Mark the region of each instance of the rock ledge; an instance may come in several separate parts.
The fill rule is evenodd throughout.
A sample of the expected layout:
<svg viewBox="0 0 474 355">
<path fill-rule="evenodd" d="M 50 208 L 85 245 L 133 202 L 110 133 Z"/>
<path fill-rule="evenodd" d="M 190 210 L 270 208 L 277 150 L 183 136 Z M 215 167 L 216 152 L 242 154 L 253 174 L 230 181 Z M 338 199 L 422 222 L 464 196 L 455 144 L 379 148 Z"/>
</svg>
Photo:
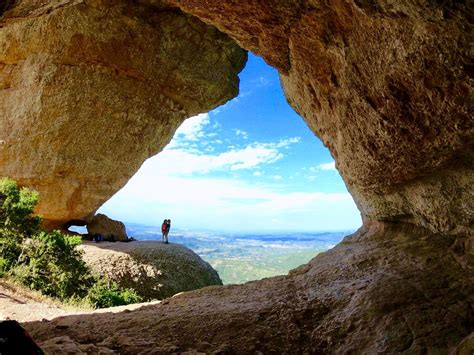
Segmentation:
<svg viewBox="0 0 474 355">
<path fill-rule="evenodd" d="M 122 243 L 102 242 L 98 243 L 86 242 L 79 247 L 85 252 L 84 258 L 88 265 L 96 272 L 118 282 L 121 286 L 135 289 L 143 297 L 148 300 L 166 298 L 180 292 L 193 290 L 212 285 L 223 285 L 215 270 L 195 253 L 187 247 L 175 243 L 163 244 L 158 241 L 135 241 L 128 243 Z"/>
</svg>

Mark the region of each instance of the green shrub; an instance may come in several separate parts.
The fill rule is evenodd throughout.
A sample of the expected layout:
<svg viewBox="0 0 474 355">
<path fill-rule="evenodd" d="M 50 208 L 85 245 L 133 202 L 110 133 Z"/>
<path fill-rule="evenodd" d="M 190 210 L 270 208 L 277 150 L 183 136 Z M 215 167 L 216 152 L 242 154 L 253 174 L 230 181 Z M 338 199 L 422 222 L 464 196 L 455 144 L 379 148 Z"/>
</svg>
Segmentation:
<svg viewBox="0 0 474 355">
<path fill-rule="evenodd" d="M 19 265 L 12 272 L 15 278 L 32 289 L 39 290 L 46 295 L 55 297 L 61 300 L 66 300 L 75 296 L 82 297 L 86 295 L 89 287 L 94 283 L 94 279 L 91 274 L 90 270 L 82 259 L 82 253 L 75 247 L 82 243 L 80 236 L 73 236 L 65 235 L 57 231 L 49 233 L 43 231 L 33 237 L 24 243 L 23 251 L 19 261 Z"/>
<path fill-rule="evenodd" d="M 3 274 L 5 273 L 16 265 L 21 254 L 22 248 L 22 244 L 24 239 L 21 235 L 4 228 L 0 230 L 0 257 L 2 260 L 0 268 L 0 272 Z"/>
<path fill-rule="evenodd" d="M 87 297 L 87 302 L 95 308 L 101 308 L 117 306 L 141 302 L 142 298 L 132 289 L 121 289 L 115 282 L 102 278 L 101 278 L 90 288 Z"/>
<path fill-rule="evenodd" d="M 37 290 L 46 295 L 65 301 L 84 299 L 96 308 L 107 307 L 139 302 L 143 299 L 132 289 L 121 289 L 116 283 L 108 281 L 102 278 L 93 276 L 90 269 L 82 259 L 82 252 L 76 248 L 82 241 L 80 236 L 65 235 L 58 231 L 48 232 L 40 230 L 41 218 L 32 214 L 38 201 L 38 194 L 26 188 L 19 189 L 15 181 L 3 177 L 0 181 L 0 278 L 6 275 L 13 278 L 32 289 Z"/>
<path fill-rule="evenodd" d="M 15 181 L 8 178 L 2 178 L 0 181 L 0 229 L 7 230 L 15 233 L 22 237 L 31 236 L 39 231 L 39 226 L 41 222 L 41 218 L 33 215 L 34 209 L 38 202 L 38 196 L 37 192 L 24 188 L 19 189 Z"/>
<path fill-rule="evenodd" d="M 0 270 L 2 274 L 12 268 L 18 261 L 22 248 L 22 244 L 25 238 L 38 232 L 41 218 L 33 215 L 34 209 L 38 201 L 38 194 L 25 188 L 19 189 L 15 181 L 3 177 L 0 181 L 0 255 L 3 260 Z"/>
</svg>

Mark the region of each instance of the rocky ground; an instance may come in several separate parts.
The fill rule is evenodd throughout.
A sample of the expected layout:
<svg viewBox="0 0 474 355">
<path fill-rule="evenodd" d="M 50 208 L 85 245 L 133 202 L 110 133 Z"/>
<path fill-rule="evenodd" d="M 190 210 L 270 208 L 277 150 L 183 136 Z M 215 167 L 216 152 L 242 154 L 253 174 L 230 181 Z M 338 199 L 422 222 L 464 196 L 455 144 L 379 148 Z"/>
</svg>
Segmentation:
<svg viewBox="0 0 474 355">
<path fill-rule="evenodd" d="M 167 353 L 191 351 L 210 353 L 253 353 L 259 351 L 266 354 L 313 353 L 446 353 L 452 351 L 467 354 L 474 349 L 473 339 L 468 337 L 474 329 L 473 295 L 474 291 L 472 241 L 435 235 L 425 229 L 398 223 L 371 223 L 330 251 L 320 254 L 308 264 L 290 272 L 288 276 L 275 277 L 245 284 L 213 287 L 185 293 L 158 304 L 142 307 L 136 310 L 111 314 L 87 314 L 61 317 L 48 322 L 26 322 L 22 324 L 47 352 L 60 353 L 71 346 L 78 353 L 114 352 L 124 354 Z"/>
<path fill-rule="evenodd" d="M 172 243 L 168 244 L 152 241 L 136 241 L 127 243 L 115 242 L 103 242 L 99 243 L 85 242 L 79 248 L 85 252 L 84 257 L 87 263 L 98 273 L 106 275 L 115 280 L 125 287 L 132 287 L 146 299 L 160 299 L 171 296 L 180 292 L 209 286 L 222 284 L 216 271 L 191 250 L 181 245 Z M 14 319 L 22 322 L 47 320 L 66 315 L 110 312 L 111 309 L 92 311 L 91 309 L 66 306 L 25 288 L 0 280 L 0 319 Z M 114 311 L 136 309 L 134 305 L 122 307 L 113 307 Z"/>
</svg>

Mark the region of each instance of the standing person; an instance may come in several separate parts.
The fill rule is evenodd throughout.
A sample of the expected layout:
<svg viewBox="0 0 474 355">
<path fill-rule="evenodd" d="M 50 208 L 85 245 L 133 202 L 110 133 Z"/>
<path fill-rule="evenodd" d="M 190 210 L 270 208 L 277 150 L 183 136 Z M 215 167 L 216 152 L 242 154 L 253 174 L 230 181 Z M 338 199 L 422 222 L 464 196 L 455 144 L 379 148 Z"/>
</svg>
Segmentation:
<svg viewBox="0 0 474 355">
<path fill-rule="evenodd" d="M 166 231 L 166 239 L 165 243 L 168 244 L 168 236 L 170 229 L 171 224 L 171 220 L 169 219 L 167 220 Z"/>
<path fill-rule="evenodd" d="M 169 228 L 168 230 L 167 220 L 166 218 L 163 222 L 161 229 L 162 229 L 162 240 L 163 244 L 165 241 L 165 237 L 167 242 L 167 235 Z"/>
</svg>

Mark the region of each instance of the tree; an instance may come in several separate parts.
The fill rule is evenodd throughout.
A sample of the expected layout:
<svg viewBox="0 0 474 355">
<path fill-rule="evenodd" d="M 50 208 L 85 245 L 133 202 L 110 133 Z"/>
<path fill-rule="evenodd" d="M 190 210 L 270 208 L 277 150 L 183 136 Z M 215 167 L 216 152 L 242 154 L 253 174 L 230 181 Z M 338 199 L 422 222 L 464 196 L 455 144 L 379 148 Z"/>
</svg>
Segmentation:
<svg viewBox="0 0 474 355">
<path fill-rule="evenodd" d="M 41 218 L 33 215 L 34 209 L 38 201 L 38 194 L 34 191 L 24 188 L 19 189 L 16 182 L 8 178 L 2 178 L 0 181 L 0 276 L 11 268 L 17 263 L 22 250 L 22 246 L 24 239 L 38 233 Z"/>
</svg>

